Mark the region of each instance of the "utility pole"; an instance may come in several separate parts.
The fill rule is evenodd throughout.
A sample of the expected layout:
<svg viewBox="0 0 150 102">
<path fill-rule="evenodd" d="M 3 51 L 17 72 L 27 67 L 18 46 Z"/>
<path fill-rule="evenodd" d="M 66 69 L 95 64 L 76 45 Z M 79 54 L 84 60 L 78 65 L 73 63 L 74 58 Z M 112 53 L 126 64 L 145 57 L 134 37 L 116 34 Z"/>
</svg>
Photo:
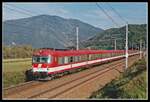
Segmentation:
<svg viewBox="0 0 150 102">
<path fill-rule="evenodd" d="M 77 37 L 76 35 L 77 39 L 76 37 L 77 43 L 76 50 L 79 50 L 79 46 L 78 43 L 79 45 L 78 33 L 78 27 L 76 27 L 76 31 Z"/>
<path fill-rule="evenodd" d="M 126 24 L 126 64 L 125 69 L 129 68 L 128 67 L 128 21 Z"/>
<path fill-rule="evenodd" d="M 145 51 L 145 40 L 143 43 L 143 48 Z"/>
<path fill-rule="evenodd" d="M 142 59 L 142 50 L 141 52 L 142 48 L 142 40 L 140 40 L 140 59 Z"/>
<path fill-rule="evenodd" d="M 116 39 L 114 39 L 115 41 L 115 51 L 116 49 Z"/>
<path fill-rule="evenodd" d="M 112 37 L 111 36 L 111 41 L 113 38 L 114 42 L 114 49 L 116 50 L 117 49 L 117 45 L 116 41 L 121 39 L 122 38 Z M 120 34 L 114 34 L 117 35 L 122 35 Z"/>
<path fill-rule="evenodd" d="M 133 41 L 132 43 L 132 51 L 133 49 Z"/>
</svg>

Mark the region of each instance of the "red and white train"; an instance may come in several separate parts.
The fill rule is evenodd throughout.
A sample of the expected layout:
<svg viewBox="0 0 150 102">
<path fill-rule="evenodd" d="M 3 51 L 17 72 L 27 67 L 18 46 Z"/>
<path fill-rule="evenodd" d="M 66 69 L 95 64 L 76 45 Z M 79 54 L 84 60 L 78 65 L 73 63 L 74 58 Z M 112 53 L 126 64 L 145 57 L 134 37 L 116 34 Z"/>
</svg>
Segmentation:
<svg viewBox="0 0 150 102">
<path fill-rule="evenodd" d="M 76 68 L 86 67 L 97 64 L 101 64 L 101 63 L 110 61 L 120 59 L 125 57 L 125 51 L 123 50 L 77 50 L 56 50 L 46 49 L 42 49 L 33 53 L 32 64 L 32 71 L 34 76 L 40 75 L 45 76 L 50 76 L 54 74 L 62 72 Z M 129 56 L 135 55 L 140 53 L 137 51 L 130 51 L 129 49 Z"/>
</svg>

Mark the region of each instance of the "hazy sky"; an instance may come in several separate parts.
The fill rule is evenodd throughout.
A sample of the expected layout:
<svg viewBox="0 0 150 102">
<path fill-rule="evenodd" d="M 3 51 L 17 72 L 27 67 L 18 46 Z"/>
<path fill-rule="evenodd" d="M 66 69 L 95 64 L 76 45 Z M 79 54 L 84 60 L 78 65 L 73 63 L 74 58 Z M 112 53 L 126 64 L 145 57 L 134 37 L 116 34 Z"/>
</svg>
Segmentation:
<svg viewBox="0 0 150 102">
<path fill-rule="evenodd" d="M 39 2 L 34 3 L 28 2 L 30 3 L 12 3 L 8 2 L 10 3 L 3 3 L 3 21 L 12 19 L 16 19 L 29 17 L 38 15 L 42 14 L 55 15 L 66 18 L 71 18 L 80 20 L 84 22 L 103 29 L 107 29 L 112 27 L 116 27 L 116 25 L 103 13 L 101 9 L 98 8 L 94 2 L 93 3 L 89 2 L 79 3 L 72 3 L 74 2 L 66 3 L 62 2 L 58 3 L 47 3 L 49 2 L 43 3 L 37 3 Z M 141 2 L 142 3 L 134 2 L 126 3 L 128 2 L 123 3 L 119 2 L 112 3 L 104 2 L 100 2 L 98 3 L 119 25 L 120 26 L 121 26 L 125 25 L 123 21 L 115 14 L 109 6 L 109 5 L 113 7 L 124 19 L 128 21 L 129 24 L 142 24 L 146 23 L 147 9 L 147 3 Z"/>
</svg>

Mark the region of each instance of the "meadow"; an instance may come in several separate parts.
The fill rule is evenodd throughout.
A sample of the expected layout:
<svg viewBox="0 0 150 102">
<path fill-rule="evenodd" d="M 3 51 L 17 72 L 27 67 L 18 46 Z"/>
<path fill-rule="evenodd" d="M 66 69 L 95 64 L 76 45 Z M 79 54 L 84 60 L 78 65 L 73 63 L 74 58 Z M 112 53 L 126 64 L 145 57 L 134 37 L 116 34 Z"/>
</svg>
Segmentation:
<svg viewBox="0 0 150 102">
<path fill-rule="evenodd" d="M 26 80 L 25 72 L 30 69 L 31 69 L 32 62 L 31 58 L 26 58 L 24 59 L 11 59 L 3 60 L 2 67 L 3 74 L 2 72 L 3 80 L 3 86 L 4 88 L 8 87 L 21 83 L 25 82 Z"/>
</svg>

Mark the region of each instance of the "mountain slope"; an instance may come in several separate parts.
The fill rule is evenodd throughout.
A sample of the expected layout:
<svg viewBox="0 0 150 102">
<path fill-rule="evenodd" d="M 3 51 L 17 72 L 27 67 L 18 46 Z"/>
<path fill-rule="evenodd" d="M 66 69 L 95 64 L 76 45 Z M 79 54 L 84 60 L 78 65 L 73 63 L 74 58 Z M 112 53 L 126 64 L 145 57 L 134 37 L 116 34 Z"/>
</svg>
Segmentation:
<svg viewBox="0 0 150 102">
<path fill-rule="evenodd" d="M 93 37 L 92 37 L 81 44 L 85 46 L 83 47 L 89 47 L 99 49 L 114 49 L 114 40 L 112 39 L 116 38 L 117 39 L 116 42 L 117 49 L 124 49 L 125 47 L 125 38 L 126 32 L 125 32 L 126 30 L 125 25 L 124 27 L 118 28 L 114 28 L 108 29 L 98 34 L 97 34 Z M 140 40 L 142 40 L 142 46 L 145 46 L 146 42 L 146 24 L 129 24 L 128 27 L 128 32 L 129 30 L 128 37 L 128 47 L 130 48 L 134 47 L 132 48 L 138 48 L 140 45 Z"/>
<path fill-rule="evenodd" d="M 75 30 L 76 26 L 79 26 L 79 37 L 80 41 L 81 41 L 85 40 L 94 35 L 104 30 L 97 28 L 91 25 L 75 19 L 65 19 L 61 17 L 57 16 L 43 15 L 38 15 L 40 16 L 35 16 L 27 18 L 20 19 L 14 20 L 10 20 L 3 22 L 3 34 L 2 32 L 3 38 L 3 44 L 5 45 L 9 45 L 13 42 L 16 44 L 26 44 L 31 45 L 36 48 L 44 47 L 61 48 L 62 48 L 74 45 L 75 43 L 76 36 L 76 32 Z"/>
</svg>

